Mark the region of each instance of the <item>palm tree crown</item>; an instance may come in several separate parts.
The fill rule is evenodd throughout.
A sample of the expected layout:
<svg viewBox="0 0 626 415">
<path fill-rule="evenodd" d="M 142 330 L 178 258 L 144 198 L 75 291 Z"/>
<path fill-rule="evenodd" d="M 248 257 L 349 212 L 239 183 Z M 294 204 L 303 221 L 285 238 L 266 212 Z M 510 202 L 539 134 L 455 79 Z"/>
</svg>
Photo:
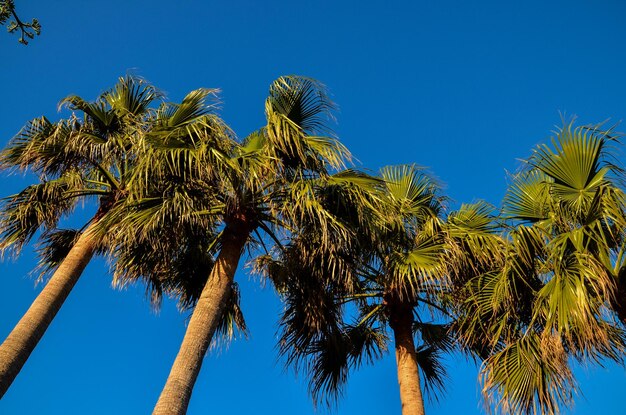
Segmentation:
<svg viewBox="0 0 626 415">
<path fill-rule="evenodd" d="M 146 166 L 152 166 L 147 140 L 157 134 L 179 141 L 182 137 L 221 136 L 217 133 L 226 127 L 213 113 L 213 106 L 204 102 L 215 93 L 211 90 L 192 91 L 181 104 L 164 104 L 155 109 L 150 105 L 162 96 L 155 88 L 139 78 L 126 76 L 92 103 L 71 95 L 60 104 L 83 114 L 80 118 L 73 113 L 70 118 L 53 123 L 43 117 L 30 122 L 9 144 L 0 156 L 3 168 L 16 168 L 35 173 L 40 182 L 5 200 L 0 212 L 1 250 L 17 253 L 39 230 L 43 230 L 43 243 L 41 265 L 44 273 L 56 270 L 40 295 L 0 348 L 4 358 L 0 385 L 8 387 L 53 318 L 94 253 L 115 252 L 135 234 L 132 230 L 115 226 L 131 201 L 131 188 L 135 193 L 140 186 L 154 187 L 151 176 L 158 177 Z M 59 220 L 70 213 L 79 201 L 96 197 L 99 203 L 97 211 L 81 231 L 56 229 Z"/>
<path fill-rule="evenodd" d="M 597 362 L 604 357 L 620 361 L 624 348 L 623 316 L 624 294 L 624 232 L 626 221 L 622 170 L 617 166 L 614 154 L 616 139 L 613 134 L 598 127 L 576 127 L 569 122 L 558 130 L 549 145 L 540 145 L 526 162 L 523 170 L 514 176 L 503 204 L 502 215 L 508 222 L 503 261 L 495 267 L 470 280 L 465 287 L 467 300 L 460 318 L 460 331 L 469 345 L 480 346 L 486 359 L 483 365 L 484 393 L 497 403 L 497 408 L 508 413 L 557 413 L 561 404 L 570 403 L 576 387 L 567 357 Z"/>
<path fill-rule="evenodd" d="M 228 328 L 228 322 L 243 324 L 243 317 L 238 310 L 234 274 L 244 249 L 254 252 L 256 248 L 269 249 L 268 245 L 284 243 L 304 220 L 316 220 L 324 234 L 347 232 L 317 200 L 315 189 L 328 180 L 345 183 L 361 178 L 348 171 L 333 176 L 333 171 L 342 168 L 350 158 L 349 152 L 332 134 L 328 125 L 334 104 L 330 101 L 323 85 L 309 78 L 291 76 L 278 78 L 271 86 L 265 106 L 267 124 L 240 141 L 225 127 L 208 126 L 201 129 L 212 133 L 174 135 L 157 127 L 145 136 L 149 164 L 139 168 L 131 181 L 128 203 L 118 213 L 116 220 L 120 243 L 117 248 L 116 281 L 121 284 L 146 279 L 157 292 L 181 294 L 187 305 L 194 307 L 189 327 L 165 388 L 154 413 L 184 413 L 205 352 L 218 328 Z M 136 253 L 149 253 L 147 262 L 137 260 Z M 190 267 L 194 255 L 203 261 Z M 124 236 L 124 229 L 132 229 L 133 235 Z"/>
<path fill-rule="evenodd" d="M 303 232 L 277 258 L 263 257 L 258 265 L 272 280 L 286 302 L 286 308 L 282 320 L 281 352 L 296 369 L 304 369 L 310 377 L 310 390 L 316 402 L 332 403 L 341 391 L 350 369 L 380 357 L 386 349 L 389 340 L 386 328 L 391 328 L 396 346 L 403 413 L 424 413 L 418 369 L 423 375 L 427 391 L 436 392 L 444 386 L 445 372 L 438 358 L 441 353 L 451 349 L 454 343 L 449 335 L 447 305 L 452 271 L 461 272 L 461 262 L 470 268 L 480 258 L 487 257 L 486 243 L 493 233 L 489 209 L 485 204 L 465 205 L 457 212 L 451 213 L 447 222 L 442 219 L 444 199 L 440 195 L 436 182 L 416 166 L 391 166 L 383 169 L 375 184 L 358 192 L 328 187 L 320 191 L 330 210 L 355 232 L 348 237 L 339 239 L 331 246 L 325 246 L 314 232 Z M 345 322 L 353 307 L 357 311 L 353 323 Z M 461 247 L 461 240 L 473 247 L 475 258 L 470 258 L 470 247 Z M 420 340 L 416 348 L 414 337 Z"/>
<path fill-rule="evenodd" d="M 160 95 L 154 88 L 142 81 L 131 77 L 121 78 L 115 87 L 101 95 L 95 102 L 88 102 L 77 96 L 66 97 L 61 103 L 74 111 L 79 111 L 84 115 L 80 118 L 73 113 L 69 118 L 54 123 L 43 117 L 30 121 L 0 154 L 0 166 L 4 169 L 16 169 L 34 173 L 39 182 L 4 200 L 0 208 L 0 251 L 17 254 L 39 230 L 43 231 L 44 248 L 40 251 L 43 256 L 40 265 L 45 273 L 56 269 L 49 282 L 0 348 L 0 396 L 6 391 L 56 314 L 93 254 L 104 247 L 107 238 L 98 240 L 93 234 L 95 227 L 125 195 L 125 189 L 135 158 L 132 152 L 138 131 L 142 131 L 150 103 Z M 99 208 L 84 232 L 56 229 L 60 219 L 70 214 L 79 201 L 94 197 L 99 201 Z"/>
</svg>

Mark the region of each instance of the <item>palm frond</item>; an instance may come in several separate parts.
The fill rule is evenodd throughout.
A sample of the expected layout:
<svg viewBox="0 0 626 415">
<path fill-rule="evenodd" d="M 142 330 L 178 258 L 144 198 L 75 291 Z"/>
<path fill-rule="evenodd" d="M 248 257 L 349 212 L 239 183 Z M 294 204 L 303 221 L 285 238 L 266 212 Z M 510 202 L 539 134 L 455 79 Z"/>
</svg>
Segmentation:
<svg viewBox="0 0 626 415">
<path fill-rule="evenodd" d="M 438 186 L 435 180 L 427 175 L 422 168 L 415 165 L 400 165 L 396 166 L 388 166 L 381 169 L 381 177 L 386 185 L 386 191 L 389 207 L 393 213 L 403 219 L 412 218 L 422 222 L 438 214 L 441 208 L 441 199 L 437 196 Z"/>
<path fill-rule="evenodd" d="M 503 201 L 503 213 L 504 217 L 523 221 L 535 222 L 548 219 L 548 214 L 550 207 L 550 186 L 552 179 L 539 170 L 532 170 L 528 172 L 522 172 L 513 177 L 513 181 L 508 190 Z"/>
<path fill-rule="evenodd" d="M 407 294 L 411 297 L 420 292 L 427 292 L 431 293 L 440 289 L 448 282 L 445 278 L 443 259 L 443 244 L 434 237 L 419 235 L 410 250 L 405 252 L 394 252 L 389 256 L 387 265 L 389 282 L 389 288 Z"/>
<path fill-rule="evenodd" d="M 416 349 L 416 356 L 418 367 L 421 373 L 425 390 L 427 395 L 431 401 L 438 402 L 442 399 L 445 391 L 445 387 L 448 382 L 448 375 L 442 361 L 442 351 L 434 347 L 423 345 Z"/>
<path fill-rule="evenodd" d="M 332 112 L 334 105 L 328 96 L 323 85 L 312 79 L 296 76 L 278 78 L 270 87 L 270 93 L 265 105 L 267 124 L 263 131 L 271 145 L 273 156 L 280 160 L 285 169 L 297 171 L 303 169 L 325 173 L 329 168 L 340 169 L 345 167 L 346 162 L 350 160 L 350 154 L 346 147 L 333 137 L 327 121 L 332 120 Z"/>
<path fill-rule="evenodd" d="M 147 112 L 152 102 L 163 97 L 163 94 L 158 91 L 155 87 L 144 80 L 135 76 L 128 75 L 119 78 L 118 83 L 110 90 L 104 94 L 104 98 L 110 106 L 113 109 L 118 113 L 118 117 L 123 117 L 127 115 L 140 116 Z"/>
<path fill-rule="evenodd" d="M 333 133 L 328 125 L 328 121 L 333 119 L 332 114 L 336 107 L 329 97 L 326 87 L 318 81 L 311 78 L 293 75 L 280 77 L 271 84 L 265 110 L 283 115 L 309 135 Z"/>
<path fill-rule="evenodd" d="M 17 255 L 22 248 L 35 234 L 39 229 L 48 230 L 54 229 L 62 216 L 71 212 L 77 200 L 71 194 L 81 189 L 81 179 L 78 172 L 69 172 L 61 178 L 29 186 L 17 194 L 4 198 L 0 207 L 0 252 L 4 253 L 10 251 Z"/>
<path fill-rule="evenodd" d="M 571 370 L 568 365 L 566 353 L 558 337 L 550 336 L 541 338 L 536 335 L 528 335 L 509 345 L 488 358 L 482 365 L 481 380 L 483 384 L 483 394 L 489 402 L 496 402 L 496 411 L 506 414 L 558 414 L 563 405 L 571 405 L 573 396 L 577 388 Z"/>
<path fill-rule="evenodd" d="M 37 252 L 40 259 L 33 273 L 38 273 L 36 281 L 40 281 L 56 269 L 65 258 L 78 239 L 81 235 L 80 230 L 70 229 L 54 229 L 45 233 L 44 238 L 38 243 L 39 247 Z"/>
<path fill-rule="evenodd" d="M 237 283 L 233 283 L 230 294 L 221 319 L 216 330 L 216 334 L 224 339 L 224 341 L 231 341 L 235 336 L 237 332 L 241 333 L 247 337 L 248 331 L 242 310 L 240 306 L 240 292 Z M 217 345 L 219 342 L 219 336 L 213 342 L 213 346 Z"/>
</svg>

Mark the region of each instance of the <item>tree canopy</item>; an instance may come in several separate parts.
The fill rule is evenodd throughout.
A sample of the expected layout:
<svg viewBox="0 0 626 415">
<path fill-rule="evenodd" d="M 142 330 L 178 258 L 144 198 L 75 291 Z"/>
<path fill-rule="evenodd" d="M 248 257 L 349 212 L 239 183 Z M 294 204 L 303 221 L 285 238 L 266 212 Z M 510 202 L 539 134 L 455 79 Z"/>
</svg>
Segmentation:
<svg viewBox="0 0 626 415">
<path fill-rule="evenodd" d="M 22 20 L 18 15 L 15 9 L 15 4 L 14 0 L 0 0 L 0 25 L 4 25 L 8 23 L 7 29 L 9 33 L 14 33 L 20 30 L 20 36 L 18 41 L 24 45 L 28 44 L 30 40 L 41 33 L 41 26 L 38 19 L 34 18 L 29 22 Z"/>
</svg>

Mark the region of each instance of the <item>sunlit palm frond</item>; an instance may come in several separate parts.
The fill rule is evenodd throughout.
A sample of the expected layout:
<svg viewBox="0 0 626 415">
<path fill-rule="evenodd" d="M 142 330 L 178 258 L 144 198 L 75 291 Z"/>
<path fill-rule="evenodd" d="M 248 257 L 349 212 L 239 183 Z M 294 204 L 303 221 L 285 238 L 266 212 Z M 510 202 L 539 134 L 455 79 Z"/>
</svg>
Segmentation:
<svg viewBox="0 0 626 415">
<path fill-rule="evenodd" d="M 95 132 L 100 135 L 106 136 L 109 133 L 116 130 L 120 127 L 120 120 L 116 114 L 108 108 L 106 101 L 102 96 L 94 102 L 89 102 L 78 96 L 72 95 L 63 99 L 59 104 L 59 108 L 67 106 L 70 110 L 82 112 L 85 116 L 84 122 L 92 124 Z"/>
<path fill-rule="evenodd" d="M 77 201 L 76 197 L 82 189 L 82 181 L 79 174 L 74 171 L 66 174 L 58 179 L 47 181 L 29 186 L 19 193 L 4 199 L 0 208 L 0 249 L 3 253 L 10 251 L 18 254 L 23 246 L 41 229 L 46 230 L 54 229 L 62 216 L 71 212 Z"/>
<path fill-rule="evenodd" d="M 189 92 L 180 104 L 172 103 L 163 104 L 159 109 L 157 115 L 158 126 L 157 131 L 165 131 L 169 132 L 178 130 L 187 125 L 193 124 L 207 116 L 214 115 L 218 104 L 217 95 L 220 91 L 216 89 L 210 89 L 202 88 Z"/>
<path fill-rule="evenodd" d="M 172 183 L 190 181 L 206 181 L 212 186 L 219 176 L 232 174 L 232 169 L 239 166 L 231 162 L 231 153 L 235 147 L 234 135 L 228 127 L 215 113 L 215 105 L 209 101 L 216 91 L 203 89 L 190 92 L 181 104 L 162 104 L 151 122 L 155 126 L 145 134 L 145 141 L 137 150 L 139 156 L 133 175 L 129 180 L 130 185 L 137 189 L 144 189 L 142 195 L 148 195 L 151 184 L 155 182 Z"/>
<path fill-rule="evenodd" d="M 610 137 L 603 132 L 596 129 L 591 129 L 583 127 L 574 127 L 572 122 L 563 126 L 552 140 L 552 147 L 544 144 L 537 148 L 530 159 L 529 164 L 555 180 L 555 184 L 561 185 L 565 188 L 577 190 L 581 193 L 592 191 L 600 182 L 606 171 L 601 164 L 605 155 L 603 150 Z"/>
<path fill-rule="evenodd" d="M 429 177 L 424 174 L 423 169 L 415 165 L 395 165 L 393 166 L 387 166 L 381 169 L 381 177 L 385 182 L 391 198 L 398 201 L 415 202 L 419 202 L 431 197 L 434 189 L 434 183 L 432 183 Z"/>
<path fill-rule="evenodd" d="M 312 79 L 296 76 L 278 78 L 270 87 L 270 94 L 266 102 L 265 108 L 267 124 L 263 131 L 271 145 L 273 156 L 280 160 L 286 170 L 312 170 L 323 173 L 330 169 L 337 169 L 344 168 L 346 163 L 350 158 L 350 154 L 346 147 L 333 137 L 328 121 L 332 119 L 332 112 L 334 105 L 329 98 L 323 85 Z"/>
<path fill-rule="evenodd" d="M 117 112 L 118 117 L 123 117 L 128 115 L 135 116 L 139 116 L 143 115 L 148 111 L 149 107 L 155 100 L 163 98 L 163 94 L 158 91 L 155 87 L 144 80 L 135 76 L 128 75 L 119 78 L 118 83 L 110 90 L 104 94 L 104 98 L 113 110 Z"/>
<path fill-rule="evenodd" d="M 506 242 L 501 233 L 501 226 L 494 212 L 493 207 L 484 202 L 477 202 L 472 204 L 464 204 L 456 211 L 451 212 L 447 217 L 444 225 L 445 239 L 445 262 L 451 283 L 455 286 L 459 286 L 475 277 L 498 267 L 504 261 L 506 249 Z"/>
<path fill-rule="evenodd" d="M 386 191 L 389 208 L 394 216 L 396 215 L 403 220 L 410 218 L 422 222 L 438 214 L 441 210 L 441 204 L 442 200 L 438 194 L 439 188 L 435 180 L 426 174 L 423 169 L 415 165 L 399 165 L 395 166 L 388 166 L 381 169 L 381 177 L 386 185 Z"/>
<path fill-rule="evenodd" d="M 471 233 L 475 233 L 483 235 L 491 235 L 495 233 L 500 229 L 498 224 L 495 210 L 493 206 L 484 201 L 480 201 L 469 204 L 462 204 L 458 210 L 450 212 L 447 218 L 452 236 L 461 238 Z"/>
<path fill-rule="evenodd" d="M 521 172 L 514 176 L 503 201 L 503 205 L 502 212 L 505 219 L 513 219 L 523 221 L 535 222 L 549 219 L 549 211 L 551 207 L 550 190 L 550 186 L 552 179 L 539 170 L 532 170 L 527 172 Z"/>
<path fill-rule="evenodd" d="M 85 131 L 85 127 L 73 117 L 53 123 L 49 122 L 44 116 L 30 122 L 11 140 L 0 156 L 3 168 L 17 168 L 21 170 L 30 170 L 42 175 L 55 177 L 60 175 L 68 169 L 89 169 L 94 167 L 97 162 L 88 135 L 82 134 L 82 141 L 78 134 Z"/>
<path fill-rule="evenodd" d="M 432 237 L 419 235 L 410 250 L 402 252 L 392 252 L 388 259 L 386 267 L 388 271 L 388 288 L 412 297 L 421 292 L 434 293 L 440 290 L 447 282 L 445 276 L 443 260 L 444 246 L 439 239 Z"/>
<path fill-rule="evenodd" d="M 16 136 L 13 137 L 0 155 L 0 164 L 3 169 L 15 168 L 26 169 L 33 164 L 36 171 L 41 161 L 41 151 L 42 143 L 46 142 L 56 129 L 56 125 L 51 122 L 45 117 L 40 117 L 32 120 L 25 125 Z"/>
<path fill-rule="evenodd" d="M 528 334 L 489 357 L 483 364 L 481 374 L 481 381 L 483 385 L 483 394 L 487 401 L 496 403 L 495 410 L 505 414 L 558 414 L 562 405 L 570 405 L 576 389 L 576 385 L 571 370 L 568 365 L 567 356 L 558 336 L 547 336 L 542 338 L 534 334 Z"/>
<path fill-rule="evenodd" d="M 266 102 L 266 111 L 276 112 L 286 117 L 309 135 L 326 134 L 332 132 L 327 122 L 332 119 L 332 112 L 337 108 L 329 97 L 326 87 L 315 79 L 299 76 L 281 76 L 270 85 L 269 97 Z"/>
<path fill-rule="evenodd" d="M 583 349 L 593 348 L 597 345 L 606 345 L 608 340 L 605 334 L 600 329 L 599 321 L 602 304 L 608 303 L 613 285 L 603 268 L 588 254 L 580 252 L 561 258 L 554 258 L 556 263 L 551 277 L 537 294 L 536 314 L 540 314 L 546 321 L 547 326 L 560 333 L 567 339 Z"/>
<path fill-rule="evenodd" d="M 521 226 L 512 233 L 509 241 L 502 240 L 501 254 L 491 267 L 486 267 L 475 277 L 469 280 L 458 294 L 463 300 L 460 305 L 457 334 L 469 345 L 477 345 L 481 356 L 487 344 L 491 349 L 500 342 L 515 336 L 519 327 L 525 327 L 531 323 L 534 315 L 533 308 L 537 293 L 543 286 L 542 276 L 543 264 L 545 260 L 545 245 L 542 232 L 535 228 Z"/>
</svg>

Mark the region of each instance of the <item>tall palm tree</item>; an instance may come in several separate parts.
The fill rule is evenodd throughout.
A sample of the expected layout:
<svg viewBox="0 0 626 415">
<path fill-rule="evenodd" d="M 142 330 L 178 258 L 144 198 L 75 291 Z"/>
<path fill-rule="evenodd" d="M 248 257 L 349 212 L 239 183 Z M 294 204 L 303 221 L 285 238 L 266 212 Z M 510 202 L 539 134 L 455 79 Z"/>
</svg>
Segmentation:
<svg viewBox="0 0 626 415">
<path fill-rule="evenodd" d="M 60 103 L 84 114 L 83 120 L 75 116 L 54 123 L 43 117 L 30 121 L 0 154 L 2 169 L 16 169 L 36 173 L 40 183 L 29 186 L 19 193 L 6 199 L 0 212 L 1 250 L 17 252 L 42 228 L 45 233 L 53 231 L 60 218 L 70 213 L 79 200 L 96 196 L 100 202 L 98 210 L 41 292 L 23 317 L 0 347 L 0 397 L 5 393 L 58 311 L 99 244 L 93 234 L 94 226 L 121 196 L 128 167 L 127 148 L 130 143 L 129 133 L 144 114 L 152 100 L 158 96 L 153 88 L 129 77 L 120 80 L 116 87 L 102 95 L 93 104 L 73 95 L 65 99 Z"/>
<path fill-rule="evenodd" d="M 14 168 L 35 173 L 40 182 L 5 200 L 0 213 L 1 250 L 16 253 L 41 229 L 45 240 L 53 245 L 44 254 L 44 264 L 56 269 L 40 294 L 0 347 L 0 396 L 5 393 L 67 297 L 94 253 L 99 249 L 103 251 L 113 240 L 109 225 L 126 197 L 130 178 L 134 176 L 143 137 L 155 124 L 168 124 L 168 131 L 189 134 L 219 128 L 222 124 L 203 103 L 214 92 L 209 90 L 195 91 L 188 96 L 194 103 L 183 103 L 177 111 L 160 114 L 150 109 L 150 104 L 161 96 L 154 87 L 139 79 L 128 76 L 120 79 L 116 86 L 102 94 L 95 102 L 88 102 L 77 96 L 70 96 L 60 103 L 84 115 L 80 118 L 73 114 L 70 118 L 53 123 L 44 117 L 31 121 L 9 144 L 0 156 L 3 169 Z M 99 203 L 97 211 L 79 233 L 55 231 L 56 225 L 61 218 L 70 214 L 78 202 L 95 197 Z M 183 114 L 190 106 L 206 108 L 187 117 Z"/>
<path fill-rule="evenodd" d="M 325 399 L 327 403 L 333 402 L 340 392 L 350 369 L 366 361 L 370 362 L 382 355 L 389 340 L 386 329 L 391 328 L 395 348 L 403 414 L 424 414 L 424 407 L 420 371 L 424 378 L 424 386 L 433 393 L 444 386 L 445 372 L 438 358 L 441 353 L 451 349 L 454 343 L 448 331 L 446 304 L 449 268 L 459 269 L 459 241 L 473 241 L 477 258 L 484 255 L 492 232 L 488 210 L 484 204 L 466 205 L 459 211 L 449 215 L 448 226 L 441 217 L 443 199 L 437 193 L 438 188 L 430 178 L 414 166 L 395 166 L 382 169 L 379 185 L 370 196 L 356 198 L 342 189 L 326 188 L 323 192 L 331 210 L 355 231 L 353 238 L 341 241 L 329 250 L 319 244 L 316 234 L 305 232 L 275 259 L 266 256 L 258 265 L 270 277 L 285 300 L 286 307 L 282 320 L 281 352 L 296 369 L 304 369 L 310 375 L 310 390 L 316 402 Z M 354 323 L 346 323 L 346 306 L 352 303 L 357 310 Z M 432 312 L 441 315 L 432 321 L 425 319 L 424 310 L 432 318 Z M 419 338 L 419 346 L 415 347 L 415 338 Z"/>
<path fill-rule="evenodd" d="M 485 359 L 482 372 L 485 396 L 495 402 L 496 408 L 508 413 L 558 413 L 560 405 L 570 403 L 576 386 L 569 364 L 569 357 L 596 362 L 603 358 L 621 361 L 625 344 L 623 310 L 626 299 L 624 295 L 626 202 L 623 189 L 623 171 L 616 165 L 615 148 L 616 140 L 611 131 L 604 131 L 597 127 L 574 127 L 572 122 L 558 130 L 549 145 L 540 145 L 525 164 L 525 168 L 513 178 L 503 205 L 503 215 L 509 222 L 504 260 L 499 266 L 468 281 L 459 328 L 468 346 L 482 346 Z"/>
<path fill-rule="evenodd" d="M 201 249 L 213 254 L 213 259 L 205 262 L 205 272 L 200 293 L 192 301 L 195 305 L 178 354 L 154 410 L 155 414 L 184 414 L 205 354 L 218 327 L 224 322 L 225 310 L 233 301 L 234 276 L 244 250 L 279 242 L 305 217 L 317 216 L 325 228 L 334 228 L 338 225 L 320 209 L 312 191 L 317 182 L 325 180 L 333 169 L 341 168 L 349 158 L 348 150 L 329 134 L 328 120 L 334 105 L 329 99 L 323 85 L 309 78 L 289 76 L 280 78 L 273 82 L 265 106 L 267 124 L 240 142 L 231 133 L 223 134 L 219 144 L 205 140 L 195 140 L 158 133 L 148 133 L 146 139 L 150 164 L 138 169 L 132 186 L 126 211 L 120 213 L 119 229 L 134 229 L 140 238 L 130 237 L 128 243 L 138 249 L 162 242 L 161 234 L 154 229 L 193 227 L 200 232 L 201 240 L 208 241 Z M 186 290 L 191 275 L 178 274 L 187 282 L 181 282 L 142 267 L 133 267 L 115 272 L 120 285 L 143 278 L 153 285 L 156 280 L 166 292 Z M 190 244 L 177 247 L 171 244 L 176 256 L 186 257 Z M 148 171 L 153 185 L 143 186 Z"/>
</svg>

